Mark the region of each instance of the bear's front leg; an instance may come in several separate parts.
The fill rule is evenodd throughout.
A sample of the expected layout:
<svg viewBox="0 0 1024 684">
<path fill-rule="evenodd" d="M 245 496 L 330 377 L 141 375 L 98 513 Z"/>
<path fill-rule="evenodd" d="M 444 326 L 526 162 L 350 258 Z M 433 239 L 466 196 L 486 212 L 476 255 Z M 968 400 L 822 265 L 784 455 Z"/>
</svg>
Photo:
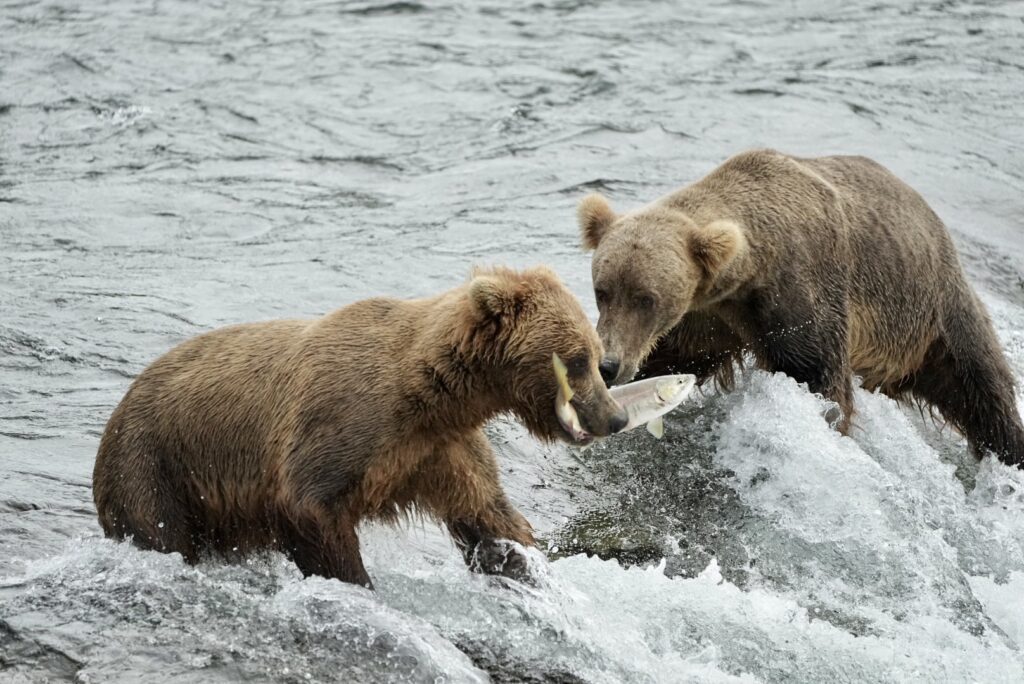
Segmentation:
<svg viewBox="0 0 1024 684">
<path fill-rule="evenodd" d="M 526 547 L 536 546 L 530 523 L 510 504 L 500 484 L 497 464 L 490 444 L 481 430 L 466 438 L 449 444 L 421 467 L 416 479 L 418 504 L 444 522 L 471 570 L 488 574 L 497 574 L 523 581 L 530 579 L 526 556 L 510 541 Z"/>
<path fill-rule="evenodd" d="M 763 306 L 760 310 L 761 318 L 752 343 L 753 350 L 761 366 L 767 371 L 785 373 L 796 380 L 807 384 L 809 390 L 837 403 L 841 416 L 825 416 L 844 435 L 848 433 L 854 411 L 853 402 L 852 377 L 848 353 L 848 325 L 845 300 L 840 296 L 825 309 L 813 307 L 797 296 L 779 297 L 772 298 L 773 302 L 785 302 L 787 307 Z"/>
</svg>

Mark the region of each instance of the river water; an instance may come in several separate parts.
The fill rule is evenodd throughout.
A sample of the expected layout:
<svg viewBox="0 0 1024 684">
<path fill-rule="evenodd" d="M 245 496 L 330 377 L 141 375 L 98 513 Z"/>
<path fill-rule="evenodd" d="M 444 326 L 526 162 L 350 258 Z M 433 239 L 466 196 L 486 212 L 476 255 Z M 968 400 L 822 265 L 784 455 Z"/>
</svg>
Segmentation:
<svg viewBox="0 0 1024 684">
<path fill-rule="evenodd" d="M 1001 0 L 624 2 L 581 0 L 422 2 L 0 0 L 0 681 L 442 681 L 615 682 L 1024 681 L 1024 473 L 968 456 L 962 439 L 883 397 L 857 390 L 858 423 L 847 439 L 821 421 L 823 402 L 785 377 L 749 372 L 732 394 L 705 393 L 673 414 L 661 443 L 639 430 L 581 453 L 537 443 L 509 420 L 490 425 L 509 494 L 542 536 L 541 584 L 532 589 L 468 574 L 448 539 L 430 522 L 360 531 L 376 592 L 301 575 L 279 554 L 197 566 L 102 539 L 91 500 L 90 471 L 103 425 L 135 374 L 175 342 L 233 322 L 320 313 L 370 295 L 420 296 L 455 286 L 475 264 L 551 264 L 594 314 L 587 257 L 578 247 L 573 205 L 587 190 L 600 190 L 625 209 L 696 179 L 736 151 L 765 145 L 796 154 L 859 153 L 877 158 L 918 189 L 948 223 L 1019 379 L 1024 371 L 1024 3 Z"/>
</svg>

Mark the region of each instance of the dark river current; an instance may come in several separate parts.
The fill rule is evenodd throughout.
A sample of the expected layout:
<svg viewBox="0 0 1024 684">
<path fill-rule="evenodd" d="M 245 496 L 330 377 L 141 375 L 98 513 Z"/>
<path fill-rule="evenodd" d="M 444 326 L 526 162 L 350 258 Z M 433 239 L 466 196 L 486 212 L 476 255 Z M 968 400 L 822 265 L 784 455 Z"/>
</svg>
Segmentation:
<svg viewBox="0 0 1024 684">
<path fill-rule="evenodd" d="M 104 423 L 136 374 L 170 346 L 213 327 L 244 321 L 318 314 L 370 295 L 421 296 L 454 287 L 478 264 L 551 264 L 595 317 L 588 258 L 579 248 L 573 207 L 586 192 L 599 189 L 619 208 L 634 207 L 703 175 L 734 152 L 765 145 L 803 156 L 853 152 L 878 159 L 920 191 L 947 222 L 1018 378 L 1024 374 L 1024 2 L 1005 0 L 618 2 L 599 0 L 379 2 L 215 0 L 211 2 L 0 0 L 0 682 L 152 682 L 317 681 L 675 682 L 1024 681 L 1024 473 L 970 457 L 961 438 L 883 397 L 857 390 L 858 422 L 848 439 L 827 428 L 823 402 L 786 377 L 749 371 L 731 395 L 708 391 L 672 415 L 663 442 L 637 430 L 581 453 L 538 443 L 507 419 L 489 426 L 510 496 L 538 530 L 547 559 L 537 589 L 467 574 L 456 550 L 433 522 L 361 530 L 366 563 L 378 591 L 302 576 L 279 554 L 189 566 L 178 556 L 144 552 L 102 538 L 90 495 L 91 468 Z"/>
</svg>

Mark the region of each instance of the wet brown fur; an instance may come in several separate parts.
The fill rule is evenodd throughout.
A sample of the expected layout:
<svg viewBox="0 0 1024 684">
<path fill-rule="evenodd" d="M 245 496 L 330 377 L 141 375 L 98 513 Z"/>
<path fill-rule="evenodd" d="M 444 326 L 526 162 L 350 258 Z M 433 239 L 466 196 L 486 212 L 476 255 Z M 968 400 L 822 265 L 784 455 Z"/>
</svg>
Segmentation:
<svg viewBox="0 0 1024 684">
<path fill-rule="evenodd" d="M 796 158 L 767 149 L 737 154 L 701 180 L 632 212 L 617 216 L 605 199 L 594 194 L 582 200 L 578 214 L 585 247 L 595 250 L 591 268 L 600 311 L 598 330 L 608 353 L 622 358 L 619 383 L 635 373 L 691 372 L 730 388 L 735 365 L 749 354 L 764 369 L 786 373 L 839 404 L 843 415 L 837 426 L 845 433 L 853 413 L 851 377 L 859 374 L 866 388 L 933 407 L 968 439 L 978 456 L 991 449 L 1005 463 L 1020 465 L 1024 459 L 1024 432 L 1014 397 L 1014 381 L 983 305 L 968 285 L 947 229 L 919 194 L 872 160 L 862 157 Z"/>
<path fill-rule="evenodd" d="M 100 523 L 110 537 L 129 538 L 144 548 L 179 552 L 192 563 L 209 551 L 232 555 L 269 547 L 289 554 L 303 572 L 370 585 L 359 551 L 356 527 L 365 518 L 394 522 L 414 509 L 445 523 L 469 563 L 477 546 L 500 538 L 533 545 L 531 526 L 511 505 L 500 486 L 497 462 L 481 427 L 489 418 L 506 411 L 518 417 L 534 435 L 547 440 L 566 437 L 553 413 L 557 390 L 550 354 L 583 361 L 570 379 L 580 420 L 592 434 L 607 434 L 608 417 L 619 409 L 606 390 L 596 367 L 603 353 L 598 337 L 577 301 L 551 272 L 542 268 L 519 272 L 500 268 L 478 271 L 467 284 L 430 299 L 403 301 L 379 298 L 358 302 L 313 321 L 290 320 L 232 326 L 207 333 L 179 345 L 141 373 L 109 420 L 96 460 L 93 487 Z"/>
</svg>

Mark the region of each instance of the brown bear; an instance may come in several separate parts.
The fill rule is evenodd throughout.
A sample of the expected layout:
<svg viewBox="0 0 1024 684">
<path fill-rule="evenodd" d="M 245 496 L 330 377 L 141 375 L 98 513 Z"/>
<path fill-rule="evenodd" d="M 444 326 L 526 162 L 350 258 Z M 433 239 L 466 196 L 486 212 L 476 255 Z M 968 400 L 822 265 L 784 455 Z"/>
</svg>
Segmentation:
<svg viewBox="0 0 1024 684">
<path fill-rule="evenodd" d="M 211 551 L 233 556 L 266 547 L 289 554 L 301 571 L 372 587 L 359 553 L 356 525 L 366 519 L 395 522 L 415 509 L 444 523 L 473 570 L 498 573 L 523 570 L 504 540 L 533 545 L 530 523 L 510 504 L 501 487 L 495 458 L 481 426 L 497 413 L 510 412 L 541 440 L 573 439 L 555 414 L 557 383 L 552 367 L 553 352 L 566 361 L 574 396 L 572 403 L 588 438 L 612 434 L 626 425 L 626 413 L 611 397 L 597 369 L 603 353 L 597 334 L 577 300 L 549 269 L 540 268 L 519 272 L 500 268 L 477 271 L 465 285 L 432 298 L 406 301 L 378 298 L 356 303 L 314 320 L 285 320 L 225 327 L 184 342 L 140 373 L 110 419 L 100 443 L 93 478 L 94 498 L 102 527 L 109 537 L 130 537 L 139 547 L 180 553 L 192 563 Z"/>
<path fill-rule="evenodd" d="M 699 181 L 627 214 L 616 215 L 602 196 L 590 195 L 580 202 L 578 216 L 584 247 L 593 251 L 592 276 L 599 313 L 598 332 L 607 351 L 600 370 L 609 383 L 622 383 L 638 373 L 688 372 L 731 388 L 733 368 L 749 353 L 762 369 L 785 373 L 837 403 L 843 413 L 836 424 L 845 434 L 853 414 L 851 377 L 859 374 L 865 388 L 932 406 L 965 436 L 978 456 L 991 449 L 1003 462 L 1020 466 L 1024 457 L 1024 428 L 1015 404 L 1014 381 L 983 305 L 967 283 L 947 229 L 919 194 L 872 160 L 852 155 L 802 159 L 771 150 L 753 150 L 736 155 Z"/>
</svg>

